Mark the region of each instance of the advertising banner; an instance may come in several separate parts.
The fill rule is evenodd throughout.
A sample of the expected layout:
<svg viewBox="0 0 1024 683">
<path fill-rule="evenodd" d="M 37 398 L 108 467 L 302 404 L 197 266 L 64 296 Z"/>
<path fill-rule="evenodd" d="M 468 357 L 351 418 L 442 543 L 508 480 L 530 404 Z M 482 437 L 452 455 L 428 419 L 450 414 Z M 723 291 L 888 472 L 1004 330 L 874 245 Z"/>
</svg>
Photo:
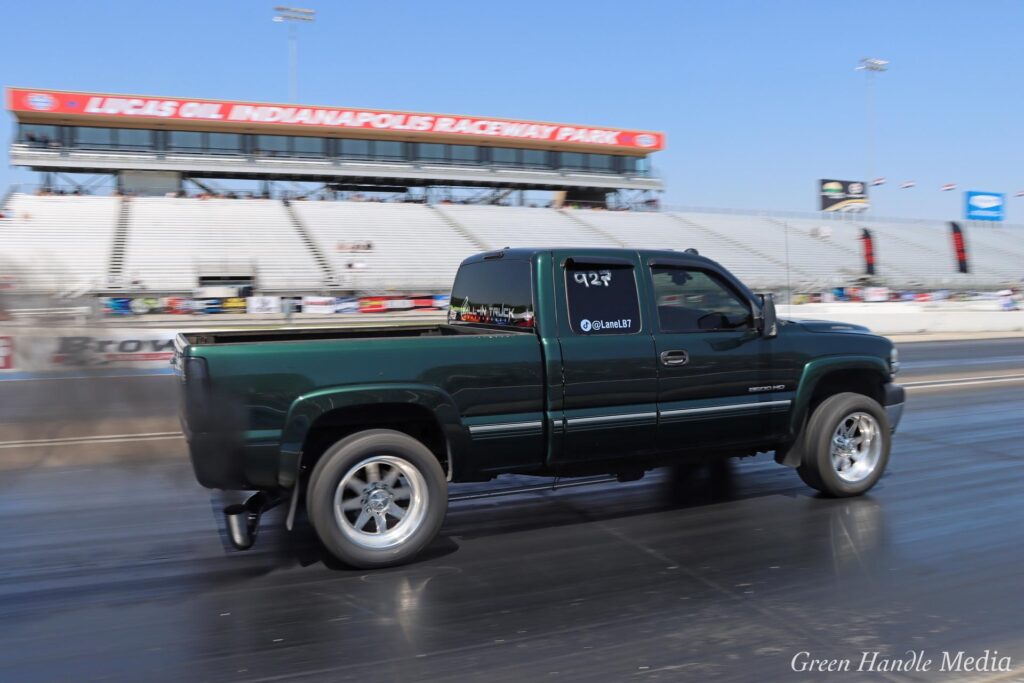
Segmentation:
<svg viewBox="0 0 1024 683">
<path fill-rule="evenodd" d="M 335 313 L 335 308 L 336 302 L 334 297 L 308 296 L 302 297 L 302 312 L 305 313 L 331 314 Z"/>
<path fill-rule="evenodd" d="M 613 128 L 600 128 L 507 119 L 363 109 L 236 102 L 223 100 L 167 98 L 97 93 L 85 93 L 40 89 L 7 88 L 7 105 L 9 110 L 43 116 L 65 117 L 69 115 L 102 119 L 202 122 L 207 125 L 228 124 L 263 127 L 288 126 L 317 129 L 385 131 L 429 137 L 438 135 L 509 140 L 528 140 L 571 145 L 586 145 L 654 151 L 664 149 L 664 133 Z"/>
<path fill-rule="evenodd" d="M 1005 195 L 1001 193 L 970 191 L 965 191 L 965 220 L 1003 221 L 1005 216 Z"/>
<path fill-rule="evenodd" d="M 966 247 L 962 230 L 960 226 L 955 222 L 951 222 L 951 235 L 957 264 L 958 272 L 962 274 L 969 274 L 969 267 Z"/>
<path fill-rule="evenodd" d="M 243 314 L 247 312 L 247 302 L 245 297 L 226 297 L 222 303 L 222 313 L 228 313 Z"/>
<path fill-rule="evenodd" d="M 388 311 L 388 299 L 385 297 L 363 297 L 359 299 L 359 313 L 382 313 Z"/>
<path fill-rule="evenodd" d="M 281 297 L 277 296 L 254 296 L 246 299 L 246 309 L 248 313 L 256 314 L 281 313 Z"/>
<path fill-rule="evenodd" d="M 865 274 L 871 276 L 875 275 L 875 254 L 873 236 L 870 230 L 863 228 L 861 238 L 863 250 L 863 255 L 865 267 Z"/>
<path fill-rule="evenodd" d="M 18 376 L 24 373 L 54 373 L 77 372 L 84 370 L 137 370 L 147 372 L 171 372 L 169 362 L 173 354 L 174 331 L 152 330 L 114 329 L 101 331 L 68 329 L 45 334 L 31 333 L 0 338 L 0 378 Z"/>
<path fill-rule="evenodd" d="M 866 184 L 860 181 L 852 181 L 828 179 L 820 179 L 819 184 L 819 210 L 829 212 L 855 212 L 864 211 L 869 208 Z"/>
<path fill-rule="evenodd" d="M 886 287 L 866 287 L 864 290 L 864 300 L 867 302 L 885 302 L 889 300 L 890 296 L 890 290 Z"/>
<path fill-rule="evenodd" d="M 335 305 L 335 312 L 345 314 L 359 313 L 359 299 L 352 297 L 347 297 L 343 298 L 337 298 Z"/>
</svg>

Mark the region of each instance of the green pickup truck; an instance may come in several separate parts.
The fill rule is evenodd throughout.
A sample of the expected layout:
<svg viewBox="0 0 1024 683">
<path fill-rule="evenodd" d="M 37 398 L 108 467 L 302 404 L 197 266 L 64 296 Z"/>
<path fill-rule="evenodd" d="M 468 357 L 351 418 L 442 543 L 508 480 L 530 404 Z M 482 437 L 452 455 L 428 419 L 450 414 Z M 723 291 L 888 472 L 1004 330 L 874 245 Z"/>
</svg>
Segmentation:
<svg viewBox="0 0 1024 683">
<path fill-rule="evenodd" d="M 778 463 L 795 468 L 804 482 L 828 496 L 851 496 L 867 492 L 884 474 L 905 391 L 892 381 L 899 367 L 893 343 L 858 326 L 827 322 L 777 320 L 771 295 L 756 296 L 724 268 L 694 252 L 594 249 L 506 249 L 470 257 L 461 264 L 453 287 L 447 324 L 311 330 L 206 332 L 178 335 L 174 360 L 183 393 L 182 421 L 196 477 L 205 487 L 256 491 L 246 502 L 225 509 L 231 540 L 238 549 L 252 545 L 261 513 L 278 503 L 289 503 L 289 529 L 301 501 L 323 546 L 343 561 L 356 567 L 379 567 L 408 560 L 434 539 L 446 515 L 449 482 L 483 481 L 505 473 L 567 476 L 611 474 L 628 481 L 657 466 L 773 452 Z"/>
</svg>

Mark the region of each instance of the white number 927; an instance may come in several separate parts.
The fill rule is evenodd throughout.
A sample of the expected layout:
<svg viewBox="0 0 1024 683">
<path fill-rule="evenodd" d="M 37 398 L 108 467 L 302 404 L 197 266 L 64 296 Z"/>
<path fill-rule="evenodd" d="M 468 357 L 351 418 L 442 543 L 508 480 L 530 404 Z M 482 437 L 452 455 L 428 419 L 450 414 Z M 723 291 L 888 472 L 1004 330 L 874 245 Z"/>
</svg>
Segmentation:
<svg viewBox="0 0 1024 683">
<path fill-rule="evenodd" d="M 602 270 L 600 271 L 579 271 L 574 273 L 574 281 L 578 284 L 582 284 L 586 287 L 594 286 L 598 287 L 602 286 L 609 287 L 612 275 L 610 270 Z"/>
</svg>

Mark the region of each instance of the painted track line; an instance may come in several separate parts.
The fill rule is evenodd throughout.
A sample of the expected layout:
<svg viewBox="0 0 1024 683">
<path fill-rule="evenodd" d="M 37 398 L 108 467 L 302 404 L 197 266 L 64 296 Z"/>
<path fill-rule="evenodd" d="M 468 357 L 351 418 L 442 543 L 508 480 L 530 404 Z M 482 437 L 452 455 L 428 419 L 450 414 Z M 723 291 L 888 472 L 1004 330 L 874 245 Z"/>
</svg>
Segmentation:
<svg viewBox="0 0 1024 683">
<path fill-rule="evenodd" d="M 1017 375 L 1002 375 L 956 378 L 952 378 L 937 380 L 929 380 L 900 383 L 907 390 L 940 388 L 951 387 L 992 384 L 1012 382 L 1020 382 L 1024 381 L 1024 374 Z"/>
<path fill-rule="evenodd" d="M 0 442 L 0 449 L 80 445 L 115 443 L 126 443 L 142 441 L 152 441 L 184 438 L 183 432 L 154 432 L 152 433 L 105 435 L 76 437 L 69 437 L 46 439 L 22 440 Z"/>
<path fill-rule="evenodd" d="M 85 373 L 48 375 L 35 373 L 0 373 L 0 382 L 61 381 L 91 379 L 112 379 L 158 377 L 175 377 L 174 369 L 152 369 L 154 370 L 123 373 Z"/>
</svg>

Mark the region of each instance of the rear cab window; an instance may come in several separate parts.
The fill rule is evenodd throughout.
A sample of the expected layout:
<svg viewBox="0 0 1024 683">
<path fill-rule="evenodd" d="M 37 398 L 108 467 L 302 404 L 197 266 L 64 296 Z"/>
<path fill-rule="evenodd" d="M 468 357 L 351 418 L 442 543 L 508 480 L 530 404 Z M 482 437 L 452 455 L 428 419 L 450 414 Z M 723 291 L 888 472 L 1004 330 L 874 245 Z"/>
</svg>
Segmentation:
<svg viewBox="0 0 1024 683">
<path fill-rule="evenodd" d="M 632 265 L 627 264 L 574 261 L 570 258 L 566 263 L 564 271 L 565 285 L 570 326 L 573 333 L 584 336 L 634 334 L 641 332 L 641 312 L 635 270 Z"/>
<path fill-rule="evenodd" d="M 531 262 L 524 260 L 499 258 L 463 264 L 459 270 L 453 286 L 448 314 L 448 323 L 458 325 L 484 325 L 490 327 L 533 330 L 535 325 L 535 311 L 533 298 Z"/>
</svg>

